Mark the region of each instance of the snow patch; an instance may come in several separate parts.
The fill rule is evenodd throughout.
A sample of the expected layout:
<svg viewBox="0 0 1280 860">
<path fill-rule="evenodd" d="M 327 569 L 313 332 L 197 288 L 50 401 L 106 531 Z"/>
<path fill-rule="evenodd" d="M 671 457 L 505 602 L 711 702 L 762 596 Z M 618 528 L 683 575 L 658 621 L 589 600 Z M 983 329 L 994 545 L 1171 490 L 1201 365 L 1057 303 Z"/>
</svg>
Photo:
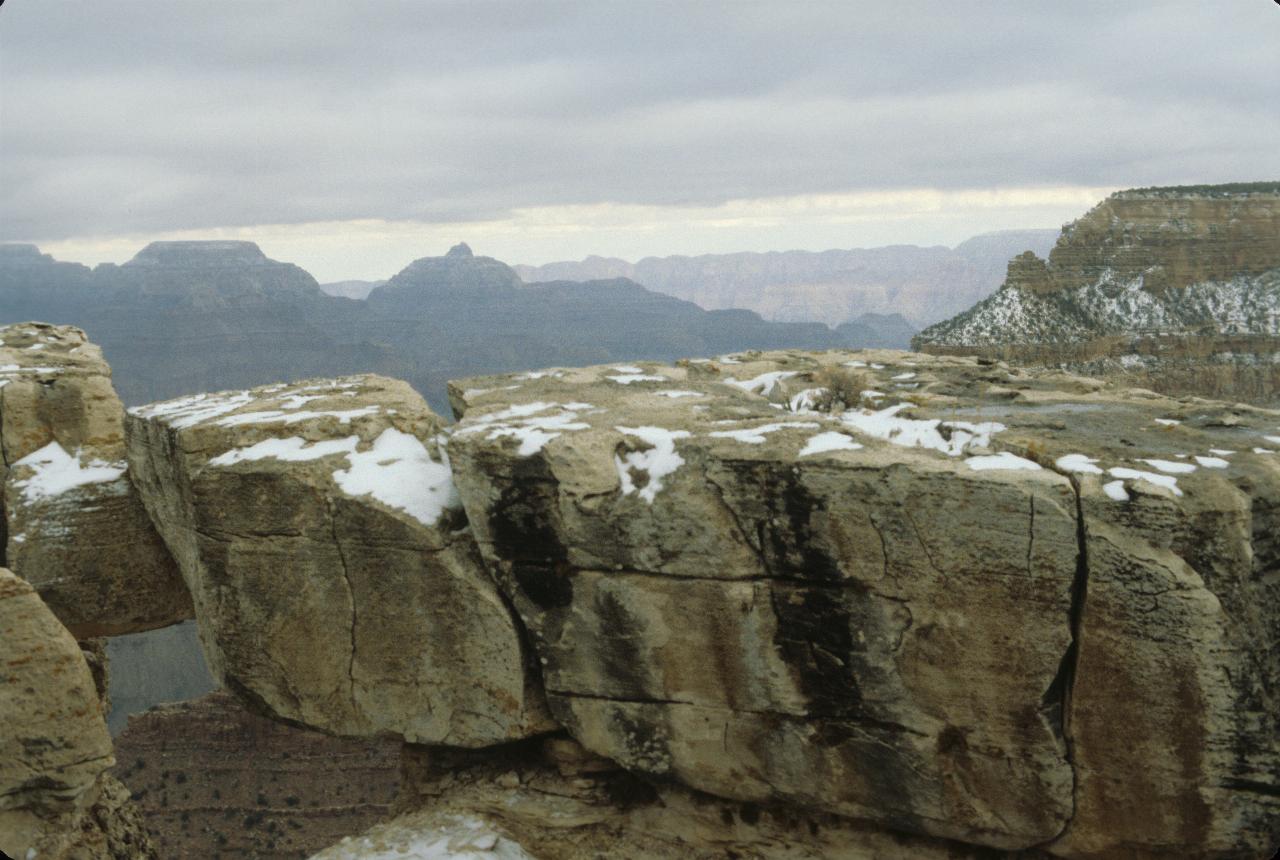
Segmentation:
<svg viewBox="0 0 1280 860">
<path fill-rule="evenodd" d="M 915 419 L 898 417 L 898 413 L 912 405 L 901 403 L 876 411 L 864 409 L 847 411 L 839 417 L 843 423 L 864 434 L 904 447 L 919 447 L 935 450 L 953 457 L 958 456 L 973 447 L 987 447 L 993 435 L 1006 429 L 1004 425 L 997 422 L 972 423 L 968 422 L 943 422 L 939 419 Z"/>
<path fill-rule="evenodd" d="M 1000 452 L 996 454 L 970 457 L 963 461 L 972 469 L 977 471 L 994 470 L 1010 470 L 1037 471 L 1041 470 L 1041 466 L 1033 461 L 1015 455 L 1009 452 Z"/>
<path fill-rule="evenodd" d="M 649 381 L 658 382 L 668 382 L 667 378 L 663 376 L 639 373 L 634 374 L 616 375 L 610 375 L 605 377 L 616 383 L 624 385 L 628 385 L 635 382 Z"/>
<path fill-rule="evenodd" d="M 705 396 L 701 392 L 685 390 L 661 390 L 653 393 L 659 396 L 675 399 L 690 397 L 698 397 Z"/>
<path fill-rule="evenodd" d="M 1057 468 L 1068 472 L 1084 474 L 1103 474 L 1103 470 L 1096 465 L 1098 460 L 1082 454 L 1070 454 L 1058 458 L 1055 462 Z"/>
<path fill-rule="evenodd" d="M 1131 498 L 1126 490 L 1122 480 L 1109 481 L 1103 485 L 1103 490 L 1108 497 L 1117 501 L 1127 501 Z"/>
<path fill-rule="evenodd" d="M 790 427 L 815 429 L 819 427 L 819 424 L 812 422 L 784 422 L 764 425 L 756 427 L 712 432 L 707 435 L 716 438 L 726 438 L 749 444 L 761 444 L 765 442 L 765 435 Z"/>
<path fill-rule="evenodd" d="M 858 450 L 865 447 L 845 434 L 835 431 L 829 431 L 813 435 L 799 453 L 799 457 L 844 450 Z"/>
<path fill-rule="evenodd" d="M 233 465 L 240 462 L 274 459 L 293 462 L 314 460 L 333 455 L 354 453 L 359 441 L 358 436 L 350 436 L 342 439 L 324 440 L 308 443 L 300 437 L 293 437 L 264 440 L 253 445 L 229 450 L 211 459 L 208 465 L 221 467 Z"/>
<path fill-rule="evenodd" d="M 22 490 L 25 501 L 29 503 L 51 498 L 81 486 L 115 481 L 125 474 L 128 465 L 123 462 L 111 463 L 95 459 L 82 466 L 81 461 L 82 452 L 78 449 L 74 455 L 68 453 L 58 442 L 54 441 L 15 462 L 14 467 L 29 467 L 33 473 L 30 477 L 14 482 L 14 487 Z"/>
<path fill-rule="evenodd" d="M 1109 474 L 1116 478 L 1127 480 L 1142 480 L 1157 486 L 1163 487 L 1170 490 L 1177 496 L 1184 495 L 1178 487 L 1176 478 L 1166 475 L 1123 467 L 1114 467 L 1108 470 Z"/>
<path fill-rule="evenodd" d="M 1197 456 L 1194 458 L 1199 465 L 1206 468 L 1214 468 L 1219 469 L 1226 468 L 1230 465 L 1228 461 L 1219 457 Z"/>
<path fill-rule="evenodd" d="M 444 447 L 440 445 L 441 461 L 433 460 L 424 444 L 413 435 L 388 427 L 377 438 L 367 452 L 352 451 L 347 453 L 349 469 L 334 471 L 333 478 L 343 492 L 353 497 L 370 496 L 388 506 L 404 512 L 425 525 L 435 525 L 444 510 L 459 508 L 460 502 Z"/>
<path fill-rule="evenodd" d="M 539 401 L 525 404 L 518 404 L 481 417 L 454 431 L 454 435 L 463 436 L 480 432 L 488 433 L 486 437 L 490 441 L 505 437 L 516 438 L 520 443 L 516 453 L 521 457 L 528 457 L 540 450 L 550 441 L 560 436 L 563 432 L 588 429 L 590 424 L 577 420 L 580 412 L 594 408 L 591 404 L 574 402 L 565 404 Z M 542 415 L 552 410 L 557 410 L 555 414 Z"/>
<path fill-rule="evenodd" d="M 186 429 L 234 411 L 255 400 L 248 390 L 217 395 L 199 394 L 132 408 L 129 413 L 137 417 L 158 419 L 168 426 L 177 429 Z"/>
<path fill-rule="evenodd" d="M 1166 426 L 1176 426 L 1182 423 L 1181 421 L 1172 419 L 1157 418 L 1153 420 L 1159 424 Z"/>
<path fill-rule="evenodd" d="M 1197 467 L 1194 464 L 1170 461 L 1161 459 L 1140 459 L 1137 461 L 1145 463 L 1163 472 L 1170 474 L 1187 474 L 1195 471 Z"/>
<path fill-rule="evenodd" d="M 751 379 L 745 380 L 738 380 L 732 377 L 724 379 L 726 383 L 752 393 L 757 393 L 767 396 L 778 382 L 798 375 L 800 371 L 771 371 L 759 375 Z"/>
<path fill-rule="evenodd" d="M 616 430 L 621 433 L 638 438 L 652 447 L 643 451 L 632 451 L 621 457 L 615 454 L 614 459 L 620 481 L 622 495 L 629 495 L 636 492 L 650 505 L 663 486 L 662 479 L 675 472 L 686 461 L 675 451 L 675 440 L 691 437 L 688 431 L 675 431 L 653 426 L 631 427 L 617 426 Z M 642 487 L 637 487 L 632 476 L 633 471 L 647 474 L 647 483 Z"/>
</svg>

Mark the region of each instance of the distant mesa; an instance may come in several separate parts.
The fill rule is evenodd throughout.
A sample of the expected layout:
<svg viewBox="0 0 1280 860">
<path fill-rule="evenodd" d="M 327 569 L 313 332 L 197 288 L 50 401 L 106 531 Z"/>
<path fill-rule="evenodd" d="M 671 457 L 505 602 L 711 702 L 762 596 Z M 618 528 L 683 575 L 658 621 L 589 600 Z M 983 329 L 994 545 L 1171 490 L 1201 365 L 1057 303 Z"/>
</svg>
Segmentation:
<svg viewBox="0 0 1280 860">
<path fill-rule="evenodd" d="M 172 266 L 189 267 L 193 266 L 266 265 L 272 263 L 254 242 L 233 240 L 193 240 L 189 241 L 158 241 L 150 243 L 124 265 L 129 266 Z"/>
</svg>

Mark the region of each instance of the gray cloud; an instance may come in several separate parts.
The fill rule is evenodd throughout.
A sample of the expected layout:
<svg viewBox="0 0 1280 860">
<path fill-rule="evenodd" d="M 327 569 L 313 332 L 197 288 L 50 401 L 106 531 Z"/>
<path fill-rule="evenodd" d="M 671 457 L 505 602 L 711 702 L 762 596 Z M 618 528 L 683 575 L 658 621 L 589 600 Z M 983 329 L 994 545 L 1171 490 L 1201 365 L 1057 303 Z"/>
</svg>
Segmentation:
<svg viewBox="0 0 1280 860">
<path fill-rule="evenodd" d="M 279 2 L 10 0 L 0 11 L 0 239 L 42 238 L 361 218 L 479 221 L 521 207 L 577 203 L 712 204 L 731 198 L 896 188 L 978 188 L 1036 185 L 1132 185 L 1280 177 L 1280 56 L 1274 49 L 1280 9 L 1267 1 L 1118 3 L 698 3 Z"/>
</svg>

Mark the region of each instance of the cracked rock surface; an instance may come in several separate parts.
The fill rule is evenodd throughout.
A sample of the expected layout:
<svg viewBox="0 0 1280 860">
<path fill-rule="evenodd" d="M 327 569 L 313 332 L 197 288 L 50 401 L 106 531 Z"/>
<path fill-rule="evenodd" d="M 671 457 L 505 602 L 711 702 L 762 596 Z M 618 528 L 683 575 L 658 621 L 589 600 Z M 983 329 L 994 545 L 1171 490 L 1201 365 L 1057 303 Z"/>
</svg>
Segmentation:
<svg viewBox="0 0 1280 860">
<path fill-rule="evenodd" d="M 14 858 L 142 858 L 154 856 L 126 791 L 106 773 L 115 761 L 95 682 L 79 646 L 27 581 L 0 567 L 0 852 Z"/>
<path fill-rule="evenodd" d="M 885 351 L 745 354 L 712 361 L 567 369 L 466 380 L 450 387 L 459 422 L 448 443 L 455 479 L 481 553 L 530 632 L 554 715 L 586 748 L 635 771 L 677 779 L 698 790 L 740 801 L 793 803 L 905 831 L 1007 849 L 1045 850 L 1064 856 L 1266 857 L 1280 831 L 1280 413 L 1189 398 L 1178 400 L 1063 374 L 1022 372 L 999 363 Z"/>
<path fill-rule="evenodd" d="M 161 627 L 192 617 L 191 602 L 172 559 L 152 525 L 127 475 L 122 405 L 112 386 L 110 370 L 99 351 L 79 328 L 32 323 L 0 327 L 0 472 L 3 482 L 3 550 L 0 561 L 32 583 L 53 612 L 78 638 L 123 634 Z"/>
<path fill-rule="evenodd" d="M 175 557 L 193 596 L 203 646 L 213 672 L 229 689 L 276 717 L 341 735 L 397 735 L 409 741 L 471 747 L 517 739 L 550 725 L 540 690 L 531 680 L 526 652 L 507 604 L 483 568 L 459 504 L 441 439 L 442 424 L 406 383 L 371 375 L 187 397 L 132 410 L 127 422 L 130 461 L 147 507 Z"/>
</svg>

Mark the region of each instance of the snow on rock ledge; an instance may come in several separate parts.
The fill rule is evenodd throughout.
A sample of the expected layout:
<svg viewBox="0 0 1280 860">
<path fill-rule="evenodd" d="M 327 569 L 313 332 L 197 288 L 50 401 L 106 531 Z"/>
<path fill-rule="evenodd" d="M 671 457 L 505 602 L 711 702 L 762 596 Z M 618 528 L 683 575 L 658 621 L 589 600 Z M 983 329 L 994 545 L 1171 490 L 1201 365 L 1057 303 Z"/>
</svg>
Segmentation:
<svg viewBox="0 0 1280 860">
<path fill-rule="evenodd" d="M 397 734 L 412 742 L 480 746 L 521 738 L 548 725 L 540 690 L 530 681 L 525 653 L 510 611 L 481 565 L 454 488 L 440 422 L 407 384 L 371 375 L 187 397 L 132 410 L 128 422 L 130 461 L 148 509 L 174 554 L 195 600 L 205 652 L 218 678 L 280 717 L 344 735 Z"/>
<path fill-rule="evenodd" d="M 448 442 L 456 482 L 482 554 L 532 634 L 553 715 L 587 748 L 630 768 L 738 801 L 786 803 L 880 823 L 883 827 L 1008 849 L 1044 846 L 1065 857 L 1156 856 L 1175 844 L 1182 856 L 1265 856 L 1280 838 L 1280 460 L 1259 451 L 1280 428 L 1280 413 L 1191 399 L 1180 401 L 1058 373 L 1029 373 L 990 361 L 876 351 L 859 353 L 755 353 L 670 367 L 647 363 L 623 386 L 611 366 L 470 379 L 450 387 L 460 423 Z M 854 407 L 815 411 L 834 372 L 863 387 Z"/>
<path fill-rule="evenodd" d="M 27 323 L 0 327 L 0 447 L 3 451 L 3 507 L 7 537 L 0 556 L 14 572 L 31 582 L 61 622 L 80 638 L 136 632 L 172 624 L 191 617 L 192 605 L 172 559 L 160 540 L 126 474 L 122 406 L 112 386 L 109 369 L 96 346 L 88 342 L 83 331 L 74 327 Z"/>
</svg>

